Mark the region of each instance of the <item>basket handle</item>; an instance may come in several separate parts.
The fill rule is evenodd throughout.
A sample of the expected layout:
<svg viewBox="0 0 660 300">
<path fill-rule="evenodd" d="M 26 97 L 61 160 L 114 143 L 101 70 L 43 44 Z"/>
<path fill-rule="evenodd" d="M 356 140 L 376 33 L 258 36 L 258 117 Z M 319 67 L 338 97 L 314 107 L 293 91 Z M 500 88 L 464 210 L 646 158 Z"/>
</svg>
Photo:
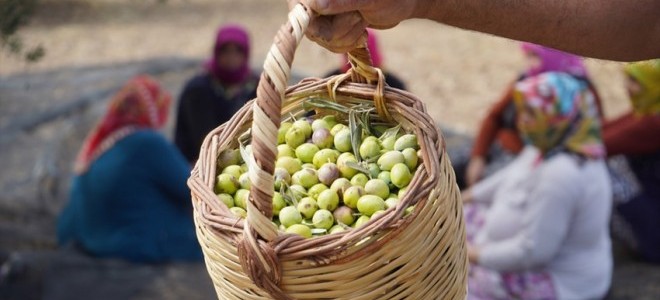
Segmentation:
<svg viewBox="0 0 660 300">
<path fill-rule="evenodd" d="M 274 299 L 292 299 L 280 288 L 281 276 L 281 267 L 276 249 L 278 235 L 276 226 L 271 222 L 272 214 L 273 180 L 274 169 L 277 153 L 277 135 L 281 120 L 281 108 L 287 86 L 295 50 L 302 39 L 312 17 L 311 10 L 299 3 L 288 13 L 288 22 L 280 28 L 266 57 L 257 90 L 257 97 L 253 107 L 253 121 L 251 129 L 252 141 L 252 153 L 249 158 L 249 177 L 252 184 L 247 205 L 247 217 L 244 223 L 242 238 L 237 241 L 238 254 L 243 270 L 257 286 L 268 292 Z M 374 98 L 378 110 L 384 108 L 382 93 L 384 82 L 382 72 L 371 66 L 371 60 L 367 49 L 364 47 L 355 49 L 349 53 L 349 60 L 352 66 L 349 78 L 355 82 L 378 83 L 379 93 Z M 300 238 L 295 235 L 288 238 Z"/>
<path fill-rule="evenodd" d="M 287 86 L 295 51 L 304 35 L 312 16 L 312 10 L 298 3 L 289 13 L 288 21 L 278 32 L 264 62 L 263 71 L 257 89 L 257 97 L 253 107 L 253 121 L 251 129 L 252 139 L 252 160 L 249 164 L 249 175 L 252 183 L 249 197 L 246 223 L 268 242 L 277 237 L 277 230 L 271 222 L 272 214 L 273 179 L 274 167 L 277 155 L 277 135 L 281 120 L 281 108 Z M 386 111 L 382 95 L 383 76 L 380 70 L 371 66 L 371 58 L 366 46 L 355 49 L 348 54 L 351 65 L 350 76 L 352 82 L 378 83 L 380 92 L 374 98 L 378 112 Z"/>
</svg>

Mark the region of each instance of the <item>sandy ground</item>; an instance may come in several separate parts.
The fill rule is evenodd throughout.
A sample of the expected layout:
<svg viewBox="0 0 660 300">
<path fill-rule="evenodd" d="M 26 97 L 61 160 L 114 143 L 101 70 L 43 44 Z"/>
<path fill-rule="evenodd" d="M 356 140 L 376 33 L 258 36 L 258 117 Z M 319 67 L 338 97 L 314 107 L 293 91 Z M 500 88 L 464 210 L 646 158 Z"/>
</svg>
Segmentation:
<svg viewBox="0 0 660 300">
<path fill-rule="evenodd" d="M 260 67 L 276 31 L 284 21 L 287 9 L 284 0 L 169 0 L 162 4 L 155 0 L 45 0 L 30 25 L 20 32 L 27 44 L 44 44 L 48 54 L 41 62 L 31 65 L 0 53 L 0 76 L 18 73 L 54 70 L 58 68 L 113 64 L 121 62 L 139 61 L 155 57 L 177 57 L 202 59 L 209 53 L 217 25 L 228 23 L 241 23 L 250 30 L 254 42 L 251 61 L 255 69 Z M 479 120 L 508 83 L 512 81 L 523 67 L 524 62 L 516 42 L 505 39 L 443 26 L 429 21 L 415 20 L 403 22 L 396 28 L 380 32 L 381 44 L 385 58 L 385 67 L 405 80 L 410 90 L 426 102 L 429 112 L 438 122 L 468 133 L 474 132 Z M 616 116 L 629 106 L 623 88 L 623 79 L 619 63 L 589 59 L 586 64 L 604 100 L 607 117 Z M 337 65 L 339 57 L 305 40 L 299 47 L 294 64 L 294 71 L 311 76 L 320 76 Z"/>
</svg>

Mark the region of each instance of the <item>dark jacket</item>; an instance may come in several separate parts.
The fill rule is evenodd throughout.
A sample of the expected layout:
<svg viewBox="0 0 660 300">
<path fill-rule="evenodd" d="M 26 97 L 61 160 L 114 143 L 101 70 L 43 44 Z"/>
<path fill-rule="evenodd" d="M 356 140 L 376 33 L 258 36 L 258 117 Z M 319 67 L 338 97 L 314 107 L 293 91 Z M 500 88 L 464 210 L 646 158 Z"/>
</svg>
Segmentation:
<svg viewBox="0 0 660 300">
<path fill-rule="evenodd" d="M 231 100 L 226 97 L 223 87 L 208 74 L 200 74 L 188 81 L 180 96 L 176 124 L 174 142 L 189 162 L 193 163 L 197 160 L 202 142 L 209 132 L 227 121 L 247 102 L 255 98 L 258 79 L 255 74 L 243 85 L 241 90 Z"/>
</svg>

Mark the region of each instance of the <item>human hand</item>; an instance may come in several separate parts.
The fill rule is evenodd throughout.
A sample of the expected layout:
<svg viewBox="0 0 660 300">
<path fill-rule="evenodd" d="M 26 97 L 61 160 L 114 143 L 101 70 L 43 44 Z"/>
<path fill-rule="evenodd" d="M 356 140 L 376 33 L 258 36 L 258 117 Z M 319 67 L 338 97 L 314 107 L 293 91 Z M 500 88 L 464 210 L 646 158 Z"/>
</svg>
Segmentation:
<svg viewBox="0 0 660 300">
<path fill-rule="evenodd" d="M 405 19 L 420 17 L 424 17 L 426 13 L 426 8 L 431 1 L 405 0 L 288 0 L 289 9 L 301 2 L 320 15 L 313 19 L 306 32 L 308 38 L 312 40 L 334 52 L 340 53 L 347 52 L 367 42 L 366 28 L 385 29 L 393 27 Z"/>
<path fill-rule="evenodd" d="M 478 156 L 470 159 L 470 160 L 466 169 L 466 177 L 465 179 L 468 187 L 474 185 L 482 176 L 484 172 L 486 164 L 485 160 L 482 156 Z"/>
</svg>

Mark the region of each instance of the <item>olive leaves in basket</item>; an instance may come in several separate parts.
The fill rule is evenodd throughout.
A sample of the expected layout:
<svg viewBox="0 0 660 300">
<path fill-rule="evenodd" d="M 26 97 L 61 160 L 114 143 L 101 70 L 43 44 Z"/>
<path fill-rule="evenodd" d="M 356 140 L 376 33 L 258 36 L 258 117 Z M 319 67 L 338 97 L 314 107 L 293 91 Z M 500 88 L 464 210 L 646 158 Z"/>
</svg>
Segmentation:
<svg viewBox="0 0 660 300">
<path fill-rule="evenodd" d="M 303 105 L 325 112 L 334 111 L 349 118 L 341 121 L 335 114 L 319 114 L 308 117 L 289 117 L 282 122 L 278 131 L 278 151 L 274 174 L 274 195 L 272 201 L 273 223 L 283 231 L 308 238 L 348 230 L 359 227 L 388 209 L 398 204 L 415 172 L 419 161 L 417 136 L 403 132 L 400 126 L 382 123 L 372 123 L 374 107 L 368 103 L 359 104 L 349 107 L 327 100 L 315 98 L 304 101 Z M 249 144 L 249 131 L 239 137 L 240 149 L 226 149 L 220 155 L 218 161 L 218 173 L 215 188 L 218 198 L 238 217 L 245 218 L 250 187 L 247 163 L 252 150 Z M 406 208 L 406 214 L 410 213 L 414 207 Z"/>
</svg>

